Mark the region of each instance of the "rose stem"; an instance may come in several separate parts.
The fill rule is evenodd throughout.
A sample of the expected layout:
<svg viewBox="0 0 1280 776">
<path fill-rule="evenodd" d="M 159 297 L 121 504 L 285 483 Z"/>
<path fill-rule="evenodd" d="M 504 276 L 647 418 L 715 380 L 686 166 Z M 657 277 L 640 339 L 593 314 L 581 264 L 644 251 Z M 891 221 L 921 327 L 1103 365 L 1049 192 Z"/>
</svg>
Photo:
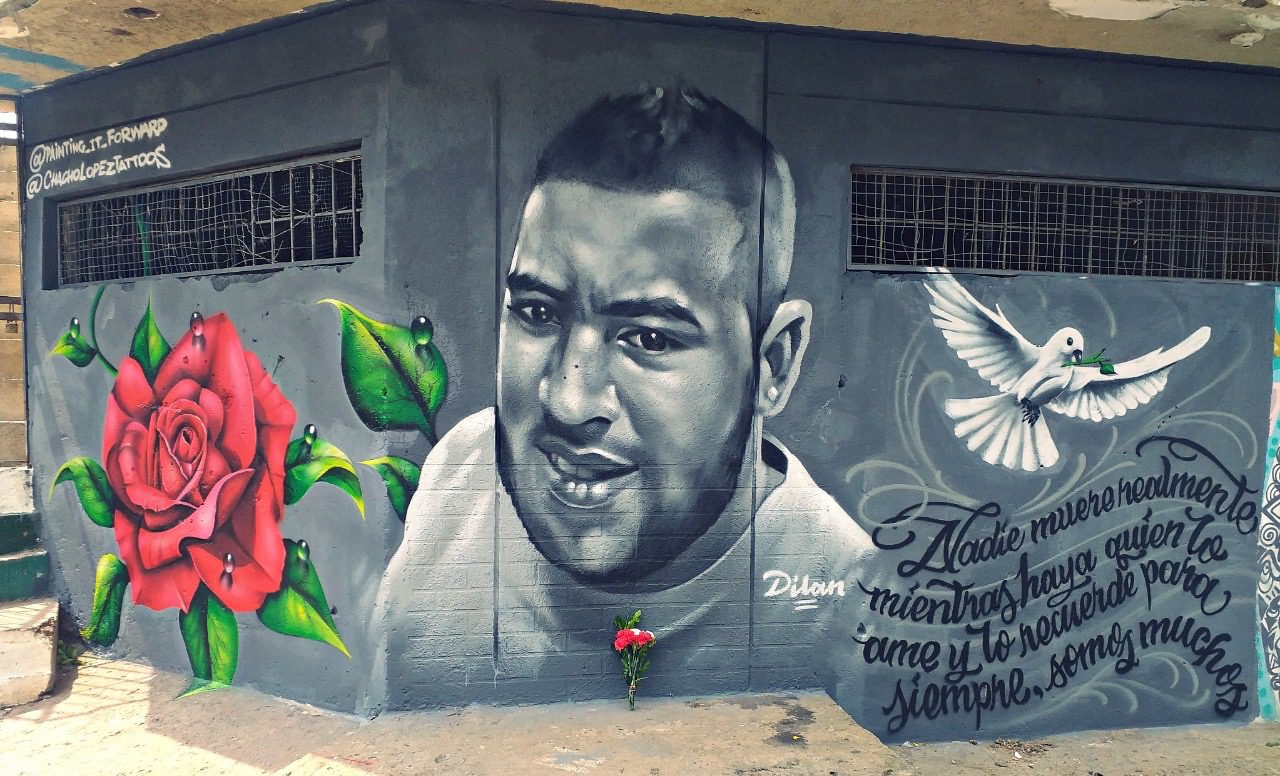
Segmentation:
<svg viewBox="0 0 1280 776">
<path fill-rule="evenodd" d="M 96 334 L 96 314 L 100 300 L 105 290 L 105 285 L 99 287 L 92 301 L 88 321 L 88 331 L 89 343 L 95 350 L 104 367 L 110 375 L 115 376 L 118 374 L 118 370 L 103 354 L 97 343 Z"/>
</svg>

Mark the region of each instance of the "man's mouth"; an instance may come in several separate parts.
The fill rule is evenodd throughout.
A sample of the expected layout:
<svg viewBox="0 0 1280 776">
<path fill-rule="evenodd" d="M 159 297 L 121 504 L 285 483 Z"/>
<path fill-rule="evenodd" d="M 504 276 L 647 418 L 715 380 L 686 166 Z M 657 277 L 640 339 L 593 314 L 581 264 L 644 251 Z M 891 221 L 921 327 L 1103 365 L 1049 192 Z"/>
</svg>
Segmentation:
<svg viewBox="0 0 1280 776">
<path fill-rule="evenodd" d="M 638 471 L 637 466 L 595 451 L 576 451 L 560 445 L 549 445 L 538 449 L 547 457 L 550 473 L 550 490 L 556 498 L 567 506 L 578 509 L 589 509 L 601 507 L 615 498 L 627 484 L 627 478 Z"/>
</svg>

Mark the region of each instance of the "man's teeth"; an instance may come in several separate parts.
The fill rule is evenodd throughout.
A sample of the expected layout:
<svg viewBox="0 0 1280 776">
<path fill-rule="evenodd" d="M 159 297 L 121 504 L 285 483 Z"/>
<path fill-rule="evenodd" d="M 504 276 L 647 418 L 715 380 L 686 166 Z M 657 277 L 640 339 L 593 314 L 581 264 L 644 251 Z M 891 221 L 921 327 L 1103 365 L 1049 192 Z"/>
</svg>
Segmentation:
<svg viewBox="0 0 1280 776">
<path fill-rule="evenodd" d="M 598 468 L 574 465 L 558 455 L 548 454 L 553 466 L 567 478 L 575 478 L 568 483 L 572 485 L 580 485 L 584 488 L 588 487 L 585 480 L 610 479 L 617 475 L 617 472 L 606 470 L 602 471 Z"/>
<path fill-rule="evenodd" d="M 599 482 L 591 484 L 580 482 L 568 481 L 565 485 L 566 490 L 572 494 L 585 496 L 589 495 L 596 498 L 604 496 L 608 489 L 604 483 Z"/>
</svg>

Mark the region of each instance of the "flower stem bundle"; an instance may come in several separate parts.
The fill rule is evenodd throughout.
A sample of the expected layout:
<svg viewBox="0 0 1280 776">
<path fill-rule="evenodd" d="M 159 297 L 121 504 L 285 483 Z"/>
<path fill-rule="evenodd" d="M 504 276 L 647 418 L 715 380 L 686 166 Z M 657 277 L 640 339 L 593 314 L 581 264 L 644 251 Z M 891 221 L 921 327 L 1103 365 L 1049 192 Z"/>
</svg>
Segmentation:
<svg viewBox="0 0 1280 776">
<path fill-rule="evenodd" d="M 638 684 L 648 671 L 650 664 L 648 653 L 657 640 L 652 632 L 638 629 L 642 612 L 637 610 L 629 618 L 615 617 L 614 622 L 616 630 L 613 647 L 619 653 L 624 681 L 627 685 L 627 697 L 630 710 L 634 711 Z"/>
</svg>

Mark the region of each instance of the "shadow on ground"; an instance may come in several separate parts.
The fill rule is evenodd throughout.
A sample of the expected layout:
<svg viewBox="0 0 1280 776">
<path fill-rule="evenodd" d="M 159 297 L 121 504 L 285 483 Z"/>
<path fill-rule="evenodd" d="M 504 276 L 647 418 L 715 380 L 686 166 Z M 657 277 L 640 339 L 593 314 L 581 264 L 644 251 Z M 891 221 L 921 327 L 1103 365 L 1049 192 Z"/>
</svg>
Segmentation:
<svg viewBox="0 0 1280 776">
<path fill-rule="evenodd" d="M 386 715 L 371 721 L 325 711 L 237 687 L 179 699 L 186 678 L 133 663 L 84 656 L 81 668 L 64 674 L 50 696 L 32 705 L 0 711 L 0 751 L 5 751 L 5 774 L 65 774 L 69 768 L 104 774 L 240 773 L 318 774 L 519 773 L 772 773 L 871 776 L 909 773 L 898 750 L 884 747 L 822 693 L 734 696 L 700 699 L 640 699 L 635 712 L 628 712 L 624 700 L 508 708 L 473 707 L 447 712 Z"/>
</svg>

